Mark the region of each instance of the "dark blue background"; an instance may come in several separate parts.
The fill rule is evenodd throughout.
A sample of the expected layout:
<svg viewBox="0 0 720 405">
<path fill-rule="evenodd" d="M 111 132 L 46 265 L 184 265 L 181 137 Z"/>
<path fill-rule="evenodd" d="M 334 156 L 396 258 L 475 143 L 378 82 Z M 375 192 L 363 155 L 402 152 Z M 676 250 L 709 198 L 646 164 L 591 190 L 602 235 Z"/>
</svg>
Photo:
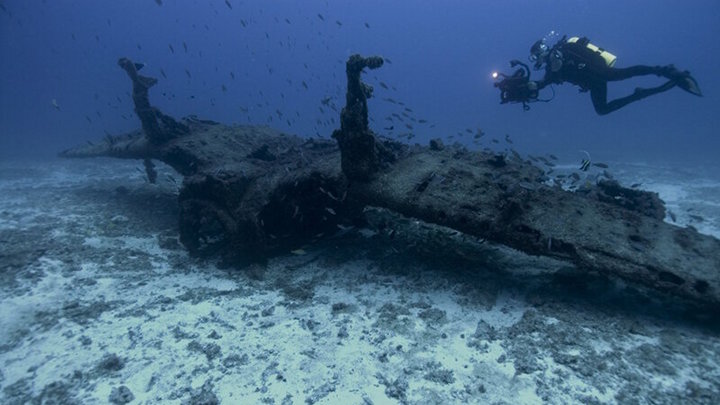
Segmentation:
<svg viewBox="0 0 720 405">
<path fill-rule="evenodd" d="M 374 129 L 381 134 L 389 124 L 385 117 L 404 108 L 381 99 L 389 97 L 405 103 L 415 119 L 427 119 L 427 124 L 413 124 L 414 142 L 481 128 L 489 138 L 510 135 L 517 150 L 526 153 L 554 152 L 567 161 L 581 160 L 580 149 L 591 151 L 595 159 L 661 162 L 715 161 L 719 152 L 720 32 L 720 2 L 715 0 L 611 1 L 385 1 L 248 1 L 230 0 L 232 10 L 221 0 L 164 0 L 161 7 L 153 0 L 0 0 L 5 10 L 0 10 L 0 156 L 52 155 L 71 145 L 139 128 L 130 99 L 130 82 L 116 63 L 122 55 L 147 64 L 142 73 L 161 79 L 151 93 L 151 101 L 168 113 L 178 117 L 189 114 L 225 122 L 264 124 L 306 136 L 328 136 L 338 125 L 338 113 L 320 104 L 323 98 L 332 97 L 330 103 L 342 107 L 345 82 L 344 61 L 353 53 L 385 55 L 393 62 L 365 76 L 376 89 L 370 108 Z M 630 105 L 607 116 L 596 116 L 588 96 L 569 85 L 556 87 L 557 97 L 548 104 L 537 103 L 526 113 L 517 105 L 501 105 L 489 74 L 495 69 L 508 70 L 508 59 L 526 59 L 530 45 L 551 30 L 587 37 L 618 56 L 617 66 L 675 63 L 679 68 L 692 70 L 706 96 L 700 99 L 676 89 Z M 634 87 L 659 84 L 661 79 L 650 77 L 610 86 L 611 98 L 632 91 Z M 410 131 L 397 122 L 393 134 Z M 61 110 L 55 110 L 50 100 L 56 99 Z M 378 84 L 382 81 L 392 88 L 386 90 Z"/>
</svg>

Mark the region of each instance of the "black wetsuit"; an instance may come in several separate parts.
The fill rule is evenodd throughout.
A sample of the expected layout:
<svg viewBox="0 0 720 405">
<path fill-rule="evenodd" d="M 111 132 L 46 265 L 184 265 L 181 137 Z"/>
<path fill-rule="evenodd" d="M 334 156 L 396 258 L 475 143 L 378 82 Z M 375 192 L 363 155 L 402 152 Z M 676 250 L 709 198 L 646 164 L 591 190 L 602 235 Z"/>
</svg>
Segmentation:
<svg viewBox="0 0 720 405">
<path fill-rule="evenodd" d="M 625 68 L 615 68 L 607 66 L 605 59 L 599 53 L 587 48 L 588 38 L 582 38 L 574 42 L 569 42 L 563 37 L 549 52 L 545 58 L 546 70 L 544 78 L 537 83 L 538 90 L 551 84 L 557 84 L 568 82 L 579 86 L 582 91 L 590 91 L 594 108 L 598 114 L 603 115 L 614 111 L 630 103 L 661 92 L 667 91 L 677 84 L 676 80 L 678 72 L 672 65 L 666 66 L 654 66 L 638 65 Z M 607 102 L 607 81 L 618 81 L 641 75 L 652 75 L 663 76 L 669 79 L 665 84 L 651 88 L 636 88 L 633 94 Z"/>
</svg>

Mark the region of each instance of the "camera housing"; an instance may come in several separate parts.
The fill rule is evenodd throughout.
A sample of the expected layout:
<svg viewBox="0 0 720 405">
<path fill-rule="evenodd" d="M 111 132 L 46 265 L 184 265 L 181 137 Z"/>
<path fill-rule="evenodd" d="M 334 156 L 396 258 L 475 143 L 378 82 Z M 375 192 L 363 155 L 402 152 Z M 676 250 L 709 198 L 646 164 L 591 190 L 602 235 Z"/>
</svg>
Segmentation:
<svg viewBox="0 0 720 405">
<path fill-rule="evenodd" d="M 510 103 L 522 103 L 525 110 L 529 109 L 527 103 L 536 101 L 538 97 L 538 89 L 530 83 L 530 69 L 526 64 L 517 60 L 510 61 L 511 67 L 521 66 L 511 75 L 507 75 L 503 73 L 497 73 L 493 75 L 496 77 L 502 77 L 502 80 L 494 82 L 494 87 L 500 89 L 501 104 Z"/>
</svg>

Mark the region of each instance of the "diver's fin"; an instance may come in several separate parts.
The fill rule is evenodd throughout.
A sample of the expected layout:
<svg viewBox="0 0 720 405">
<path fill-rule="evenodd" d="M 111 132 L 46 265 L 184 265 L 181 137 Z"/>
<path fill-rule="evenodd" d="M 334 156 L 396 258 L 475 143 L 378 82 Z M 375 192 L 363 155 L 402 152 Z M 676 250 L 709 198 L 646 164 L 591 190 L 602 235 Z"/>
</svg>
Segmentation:
<svg viewBox="0 0 720 405">
<path fill-rule="evenodd" d="M 697 96 L 702 97 L 702 93 L 700 89 L 696 80 L 691 76 L 689 72 L 685 71 L 683 75 L 677 79 L 677 86 L 688 92 Z"/>
</svg>

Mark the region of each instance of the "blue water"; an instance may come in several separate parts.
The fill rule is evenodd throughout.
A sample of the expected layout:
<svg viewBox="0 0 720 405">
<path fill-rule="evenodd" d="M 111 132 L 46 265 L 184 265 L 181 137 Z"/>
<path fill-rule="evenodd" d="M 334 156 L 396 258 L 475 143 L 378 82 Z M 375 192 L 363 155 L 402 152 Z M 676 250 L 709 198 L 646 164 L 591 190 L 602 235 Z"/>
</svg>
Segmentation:
<svg viewBox="0 0 720 405">
<path fill-rule="evenodd" d="M 554 153 L 569 162 L 583 158 L 577 150 L 589 150 L 595 159 L 652 162 L 694 163 L 714 160 L 720 151 L 718 106 L 720 59 L 720 3 L 714 0 L 680 1 L 468 1 L 249 1 L 225 0 L 164 0 L 160 6 L 155 0 L 0 0 L 0 157 L 50 156 L 67 147 L 139 128 L 130 97 L 131 84 L 116 62 L 123 56 L 147 64 L 141 73 L 161 79 L 151 93 L 151 102 L 176 117 L 192 114 L 222 122 L 267 125 L 299 135 L 328 137 L 338 125 L 339 109 L 344 103 L 344 61 L 353 53 L 384 55 L 391 62 L 364 77 L 376 90 L 370 105 L 373 130 L 383 135 L 392 124 L 392 136 L 413 132 L 412 142 L 425 143 L 428 139 L 481 129 L 491 138 L 503 139 L 508 133 L 521 153 Z M 489 75 L 494 70 L 507 70 L 509 59 L 526 60 L 531 43 L 552 31 L 587 37 L 618 56 L 617 66 L 674 64 L 693 73 L 705 95 L 702 99 L 677 89 L 640 101 L 604 117 L 596 115 L 588 95 L 569 85 L 557 86 L 553 102 L 535 104 L 525 113 L 519 105 L 499 105 L 499 95 Z M 654 77 L 610 84 L 610 98 L 626 94 L 638 86 L 655 86 L 659 79 Z M 404 111 L 416 121 L 411 129 L 385 118 Z M 471 135 L 453 138 L 471 145 Z M 387 102 L 387 98 L 403 102 L 404 106 Z"/>
</svg>

